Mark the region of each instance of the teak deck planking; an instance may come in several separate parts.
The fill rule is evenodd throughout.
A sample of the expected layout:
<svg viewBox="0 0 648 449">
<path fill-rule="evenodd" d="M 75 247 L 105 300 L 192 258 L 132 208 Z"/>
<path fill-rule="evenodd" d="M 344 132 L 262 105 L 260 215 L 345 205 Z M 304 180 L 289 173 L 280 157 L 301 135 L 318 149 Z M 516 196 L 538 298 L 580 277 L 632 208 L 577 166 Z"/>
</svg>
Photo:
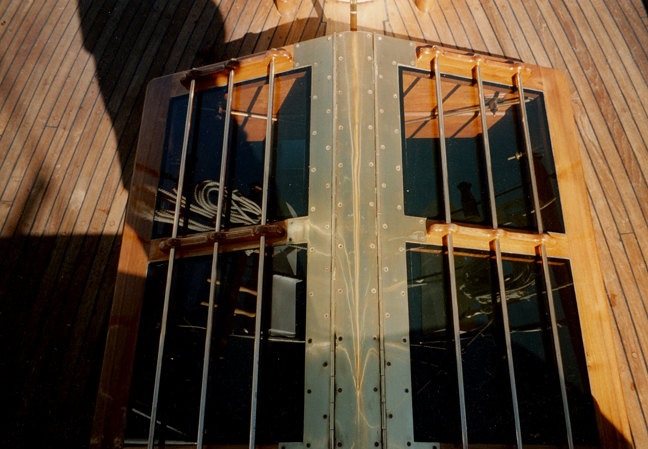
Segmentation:
<svg viewBox="0 0 648 449">
<path fill-rule="evenodd" d="M 0 332 L 2 395 L 16 416 L 4 422 L 0 441 L 22 447 L 38 441 L 53 446 L 87 444 L 119 251 L 134 154 L 146 84 L 155 77 L 348 29 L 348 4 L 327 0 L 298 0 L 296 17 L 281 17 L 269 0 L 197 0 L 193 1 L 63 0 L 4 0 L 0 2 L 0 260 Z M 620 371 L 635 447 L 648 447 L 648 314 L 646 310 L 648 239 L 648 110 L 644 102 L 648 95 L 648 17 L 643 0 L 564 0 L 560 1 L 436 0 L 430 13 L 421 13 L 411 0 L 377 0 L 359 5 L 359 28 L 403 38 L 465 48 L 563 70 L 569 83 L 581 150 L 606 289 L 615 327 Z"/>
</svg>

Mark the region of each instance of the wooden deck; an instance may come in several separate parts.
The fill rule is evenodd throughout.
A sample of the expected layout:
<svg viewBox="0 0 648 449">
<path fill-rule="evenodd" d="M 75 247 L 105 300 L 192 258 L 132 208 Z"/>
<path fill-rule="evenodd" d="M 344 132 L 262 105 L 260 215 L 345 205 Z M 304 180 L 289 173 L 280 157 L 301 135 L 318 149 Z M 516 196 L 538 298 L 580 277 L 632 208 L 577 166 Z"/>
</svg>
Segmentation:
<svg viewBox="0 0 648 449">
<path fill-rule="evenodd" d="M 11 416 L 0 424 L 1 447 L 85 447 L 88 443 L 114 281 L 145 88 L 149 79 L 196 66 L 285 45 L 348 29 L 348 4 L 329 0 L 297 0 L 299 9 L 295 17 L 280 17 L 269 0 L 0 0 L 0 401 Z M 648 267 L 648 109 L 645 104 L 648 96 L 648 15 L 643 0 L 434 0 L 431 13 L 419 13 L 412 0 L 376 0 L 359 6 L 359 28 L 400 37 L 500 55 L 562 70 L 568 76 L 576 119 L 584 165 L 606 287 L 614 321 L 617 347 L 634 446 L 648 449 Z"/>
</svg>

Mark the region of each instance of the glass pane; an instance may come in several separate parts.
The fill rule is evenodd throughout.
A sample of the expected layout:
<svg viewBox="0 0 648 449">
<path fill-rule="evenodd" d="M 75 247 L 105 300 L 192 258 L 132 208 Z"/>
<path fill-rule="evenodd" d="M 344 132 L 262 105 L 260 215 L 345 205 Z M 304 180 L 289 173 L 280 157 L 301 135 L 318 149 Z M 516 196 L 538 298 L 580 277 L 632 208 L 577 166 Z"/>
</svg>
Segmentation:
<svg viewBox="0 0 648 449">
<path fill-rule="evenodd" d="M 451 217 L 453 222 L 491 225 L 487 174 L 483 149 L 478 90 L 474 80 L 442 74 L 441 78 L 444 118 L 444 129 L 447 155 Z M 435 79 L 429 72 L 401 69 L 401 97 L 403 140 L 403 171 L 405 214 L 444 221 L 442 175 Z M 537 229 L 533 208 L 533 200 L 520 113 L 519 100 L 516 87 L 484 83 L 485 104 L 498 220 L 500 227 L 531 230 Z M 535 172 L 544 226 L 547 231 L 564 232 L 557 182 L 542 93 L 526 91 L 528 117 Z"/>
<path fill-rule="evenodd" d="M 268 248 L 266 267 L 258 405 L 258 425 L 257 438 L 260 443 L 276 443 L 282 441 L 301 441 L 303 437 L 303 418 L 306 245 Z M 250 410 L 258 263 L 258 251 L 249 250 L 220 254 L 205 426 L 205 443 L 210 444 L 246 444 L 249 437 Z M 176 260 L 168 320 L 157 415 L 156 442 L 168 444 L 195 444 L 197 431 L 211 265 L 211 255 Z M 150 263 L 139 330 L 125 437 L 126 444 L 144 444 L 147 439 L 167 268 L 167 262 Z"/>
<path fill-rule="evenodd" d="M 461 442 L 461 420 L 459 411 L 458 388 L 452 322 L 448 298 L 447 269 L 441 247 L 407 244 L 409 323 L 410 321 L 410 345 L 414 433 L 415 441 Z"/>
<path fill-rule="evenodd" d="M 507 254 L 502 257 L 507 293 L 507 300 L 513 356 L 521 424 L 522 440 L 524 444 L 566 444 L 567 440 L 564 416 L 553 342 L 549 312 L 547 304 L 542 273 L 542 265 L 534 256 L 512 255 Z"/>
<path fill-rule="evenodd" d="M 275 85 L 273 129 L 274 139 L 271 161 L 268 221 L 276 221 L 297 216 L 305 216 L 308 212 L 310 99 L 310 68 L 277 75 Z M 232 100 L 232 117 L 230 133 L 230 150 L 226 186 L 226 204 L 223 223 L 225 228 L 258 224 L 260 222 L 268 92 L 268 78 L 262 78 L 235 84 Z M 183 205 L 178 235 L 214 231 L 218 197 L 221 156 L 227 95 L 226 87 L 217 87 L 196 93 L 182 202 L 188 201 L 188 209 Z M 171 98 L 161 169 L 152 239 L 171 236 L 188 96 Z"/>
<path fill-rule="evenodd" d="M 192 127 L 189 139 L 183 194 L 183 201 L 188 201 L 188 212 L 186 207 L 182 207 L 178 235 L 214 231 L 220 169 L 226 101 L 226 87 L 217 87 L 205 91 L 197 92 L 195 96 Z M 165 142 L 161 165 L 152 238 L 170 237 L 172 230 L 172 226 L 175 209 L 180 165 L 188 100 L 188 94 L 170 99 Z"/>
<path fill-rule="evenodd" d="M 438 134 L 438 121 L 434 114 L 437 105 L 435 93 L 435 80 L 430 77 L 428 72 L 407 70 L 401 69 L 401 97 L 402 143 L 404 195 L 404 206 L 406 215 L 426 217 L 437 220 L 445 220 L 444 213 L 443 190 L 440 152 Z"/>
<path fill-rule="evenodd" d="M 589 384 L 588 374 L 577 306 L 569 260 L 549 258 L 556 317 L 566 383 L 566 387 L 573 435 L 575 444 L 595 446 L 599 445 L 598 433 L 594 406 Z"/>
<path fill-rule="evenodd" d="M 515 425 L 506 347 L 499 294 L 496 260 L 488 252 L 455 248 L 456 277 L 460 324 L 462 355 L 468 431 L 468 440 L 472 443 L 486 443 L 515 444 Z"/>
</svg>

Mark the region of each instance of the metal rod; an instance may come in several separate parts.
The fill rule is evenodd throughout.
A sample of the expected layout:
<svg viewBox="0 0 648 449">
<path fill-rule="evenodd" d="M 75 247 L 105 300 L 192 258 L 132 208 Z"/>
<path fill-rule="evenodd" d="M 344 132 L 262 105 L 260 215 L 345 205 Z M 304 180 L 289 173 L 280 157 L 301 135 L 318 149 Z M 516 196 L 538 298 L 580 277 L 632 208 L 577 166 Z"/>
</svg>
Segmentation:
<svg viewBox="0 0 648 449">
<path fill-rule="evenodd" d="M 250 427 L 249 448 L 253 449 L 255 445 L 257 402 L 259 367 L 260 342 L 264 276 L 265 254 L 265 249 L 266 239 L 264 234 L 260 239 L 259 259 L 257 289 L 257 297 L 254 342 L 253 367 L 250 421 Z M 270 173 L 270 162 L 272 147 L 272 122 L 271 118 L 273 113 L 275 74 L 275 66 L 274 59 L 270 60 L 269 73 L 268 105 L 264 165 L 264 172 L 261 210 L 261 225 L 265 225 L 267 221 L 267 211 L 268 193 Z"/>
<path fill-rule="evenodd" d="M 211 341 L 213 329 L 213 318 L 216 286 L 217 284 L 217 273 L 219 246 L 219 241 L 214 242 L 213 256 L 211 270 L 211 281 L 210 285 L 208 313 L 206 331 L 200 403 L 197 442 L 197 449 L 202 449 L 204 433 L 204 420 L 206 404 L 206 398 L 209 368 L 211 345 Z M 221 226 L 225 187 L 224 189 L 227 166 L 229 142 L 230 125 L 233 90 L 234 70 L 229 71 L 229 77 L 227 91 L 227 99 L 221 162 L 219 182 L 219 189 L 215 227 L 215 231 L 219 233 Z"/>
<path fill-rule="evenodd" d="M 508 367 L 515 425 L 517 445 L 518 449 L 522 449 L 521 425 L 520 422 L 516 383 L 512 352 L 512 346 L 510 334 L 510 329 L 507 306 L 506 290 L 504 278 L 502 257 L 499 238 L 495 238 L 494 242 L 496 257 L 496 263 L 500 296 L 500 302 L 504 332 Z M 498 229 L 498 223 L 492 167 L 485 105 L 483 83 L 479 62 L 476 66 L 481 121 L 483 142 L 487 172 L 490 206 L 493 229 Z"/>
<path fill-rule="evenodd" d="M 548 262 L 545 244 L 541 243 L 540 248 L 543 268 L 545 288 L 550 316 L 554 348 L 559 378 L 568 443 L 568 448 L 573 449 L 574 447 L 566 388 L 565 378 L 555 313 L 552 288 Z M 522 118 L 528 164 L 532 187 L 537 227 L 540 234 L 544 232 L 534 167 L 534 163 L 527 117 L 526 104 L 521 100 L 525 98 L 520 72 L 518 71 L 516 75 L 516 82 L 520 99 L 520 108 Z"/>
<path fill-rule="evenodd" d="M 545 289 L 547 294 L 547 300 L 551 322 L 551 326 L 558 371 L 565 419 L 569 449 L 573 449 L 574 447 L 570 416 L 566 388 L 566 384 L 559 338 L 556 320 L 554 301 L 548 262 L 545 245 L 541 244 L 541 253 L 544 276 Z"/>
<path fill-rule="evenodd" d="M 518 89 L 518 93 L 520 100 L 520 105 L 521 117 L 523 125 L 523 129 L 525 140 L 525 148 L 528 161 L 529 173 L 532 186 L 533 199 L 538 233 L 542 234 L 544 232 L 542 219 L 540 211 L 540 207 L 538 194 L 537 183 L 534 168 L 533 154 L 531 144 L 526 105 L 523 99 L 525 98 L 524 89 L 519 70 L 516 75 L 516 82 Z"/>
<path fill-rule="evenodd" d="M 357 0 L 350 0 L 350 30 L 353 31 L 357 31 Z"/>
<path fill-rule="evenodd" d="M 468 449 L 468 439 L 464 384 L 461 351 L 461 346 L 459 322 L 457 291 L 455 273 L 453 240 L 451 232 L 448 232 L 446 241 L 448 250 L 448 260 L 451 295 L 452 314 L 458 384 L 462 433 L 463 449 Z M 439 67 L 439 57 L 438 53 L 434 60 L 434 67 L 436 82 L 436 93 L 438 116 L 438 121 L 442 167 L 444 200 L 445 218 L 447 224 L 451 224 L 449 181 L 446 146 L 444 128 L 443 99 L 441 85 L 441 75 Z"/>
<path fill-rule="evenodd" d="M 161 373 L 167 324 L 168 313 L 174 263 L 175 255 L 175 246 L 170 250 L 166 284 L 159 343 L 153 394 L 148 441 L 147 445 L 148 449 L 152 449 L 154 442 L 154 437 Z M 192 80 L 190 85 L 186 117 L 179 173 L 177 194 L 176 199 L 176 205 L 171 238 L 177 238 L 179 220 L 182 198 L 186 160 L 192 116 L 195 88 L 195 80 Z"/>
</svg>

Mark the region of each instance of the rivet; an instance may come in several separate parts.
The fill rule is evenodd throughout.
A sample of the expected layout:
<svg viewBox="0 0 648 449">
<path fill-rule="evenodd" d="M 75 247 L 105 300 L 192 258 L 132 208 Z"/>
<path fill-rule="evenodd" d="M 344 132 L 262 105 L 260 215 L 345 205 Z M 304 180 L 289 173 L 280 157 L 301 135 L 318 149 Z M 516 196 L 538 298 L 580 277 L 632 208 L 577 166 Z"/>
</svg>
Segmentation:
<svg viewBox="0 0 648 449">
<path fill-rule="evenodd" d="M 314 292 L 310 291 L 312 292 L 309 292 L 309 296 L 312 296 L 310 297 L 314 296 Z"/>
<path fill-rule="evenodd" d="M 297 67 L 301 64 L 297 62 L 293 65 L 295 65 L 295 67 Z"/>
<path fill-rule="evenodd" d="M 409 43 L 410 46 L 414 46 L 414 43 L 412 42 Z"/>
<path fill-rule="evenodd" d="M 373 130 L 373 126 L 371 125 L 369 125 L 368 128 L 369 130 Z"/>
<path fill-rule="evenodd" d="M 325 367 L 329 366 L 328 365 L 328 362 L 324 362 L 323 365 Z"/>
<path fill-rule="evenodd" d="M 374 243 L 371 243 L 370 246 L 371 249 L 375 249 L 375 247 L 376 247 Z"/>
<path fill-rule="evenodd" d="M 376 392 L 378 391 L 378 388 L 376 387 L 374 387 L 373 391 Z"/>
<path fill-rule="evenodd" d="M 387 366 L 391 366 L 391 362 L 387 362 Z"/>
<path fill-rule="evenodd" d="M 397 171 L 400 171 L 401 169 L 400 165 L 397 165 L 396 168 Z"/>
<path fill-rule="evenodd" d="M 377 336 L 375 335 L 373 335 L 373 339 L 374 341 L 377 340 Z"/>
<path fill-rule="evenodd" d="M 374 295 L 377 291 L 376 288 L 372 288 L 371 291 Z"/>
<path fill-rule="evenodd" d="M 339 130 L 343 130 L 343 126 L 341 124 L 339 127 Z"/>
<path fill-rule="evenodd" d="M 402 339 L 403 343 L 407 343 L 407 339 L 405 338 Z"/>
<path fill-rule="evenodd" d="M 368 94 L 372 94 L 373 93 L 371 89 L 370 88 L 367 92 Z"/>
<path fill-rule="evenodd" d="M 424 219 L 420 219 L 419 222 L 420 224 L 424 224 L 425 222 L 425 220 Z"/>
<path fill-rule="evenodd" d="M 398 98 L 398 95 L 397 94 L 393 94 L 393 98 Z"/>
<path fill-rule="evenodd" d="M 373 162 L 369 162 L 369 167 L 373 167 L 374 165 L 374 163 Z"/>
<path fill-rule="evenodd" d="M 326 183 L 325 186 L 325 188 L 328 188 L 326 189 L 330 188 L 330 183 Z"/>
<path fill-rule="evenodd" d="M 342 393 L 340 392 L 342 392 L 342 388 L 338 388 L 338 392 Z"/>
<path fill-rule="evenodd" d="M 389 228 L 388 227 L 388 225 L 387 224 L 383 224 L 382 228 L 383 227 L 385 229 Z"/>
<path fill-rule="evenodd" d="M 329 145 L 328 144 L 325 148 L 327 151 L 331 149 L 331 146 Z"/>
<path fill-rule="evenodd" d="M 405 296 L 405 291 L 401 291 L 401 296 Z"/>
<path fill-rule="evenodd" d="M 313 392 L 310 390 L 311 389 L 307 390 L 307 394 L 311 394 Z"/>
<path fill-rule="evenodd" d="M 397 65 L 397 62 L 396 61 L 392 61 L 392 65 L 395 65 L 393 66 Z"/>
<path fill-rule="evenodd" d="M 386 183 L 382 183 L 381 185 L 384 189 L 385 188 L 387 187 Z"/>
<path fill-rule="evenodd" d="M 329 229 L 330 227 L 331 226 L 327 224 L 326 226 L 325 224 L 325 229 Z"/>
<path fill-rule="evenodd" d="M 400 247 L 399 250 L 400 251 L 402 252 L 406 250 L 405 249 L 404 247 Z"/>
<path fill-rule="evenodd" d="M 344 167 L 343 166 L 343 163 L 339 163 L 338 166 L 340 168 Z"/>
<path fill-rule="evenodd" d="M 327 111 L 327 114 L 329 114 L 331 113 L 331 109 L 327 109 L 326 113 Z"/>
<path fill-rule="evenodd" d="M 316 67 L 320 64 L 318 62 L 314 62 L 314 66 Z"/>
<path fill-rule="evenodd" d="M 342 207 L 343 205 L 342 201 L 341 203 L 340 201 L 338 204 L 338 207 Z"/>
<path fill-rule="evenodd" d="M 326 39 L 330 41 L 331 40 L 331 36 L 330 36 Z M 325 416 L 326 418 L 326 415 Z"/>
<path fill-rule="evenodd" d="M 388 267 L 384 267 L 383 270 L 384 272 L 388 272 L 389 270 L 389 268 Z"/>
<path fill-rule="evenodd" d="M 311 172 L 315 172 L 316 170 L 316 169 L 314 166 L 312 169 L 311 167 Z"/>
<path fill-rule="evenodd" d="M 390 420 L 391 419 L 393 418 L 393 414 L 389 414 L 388 416 Z"/>
<path fill-rule="evenodd" d="M 341 56 L 338 58 L 341 62 L 343 59 L 343 57 Z"/>
<path fill-rule="evenodd" d="M 382 40 L 382 36 L 380 36 L 379 35 L 378 40 Z"/>
<path fill-rule="evenodd" d="M 341 248 L 339 249 L 343 248 L 343 244 L 339 243 L 341 244 L 338 244 L 338 248 Z"/>
<path fill-rule="evenodd" d="M 312 134 L 312 135 L 316 135 L 317 133 L 317 131 L 313 131 Z"/>
<path fill-rule="evenodd" d="M 383 150 L 386 148 L 385 145 L 381 145 L 381 147 L 379 147 Z"/>
<path fill-rule="evenodd" d="M 379 74 L 379 78 L 382 79 L 383 79 L 383 75 L 381 74 Z"/>
<path fill-rule="evenodd" d="M 369 206 L 372 207 L 374 206 L 374 202 L 372 201 L 373 202 L 369 202 Z"/>
<path fill-rule="evenodd" d="M 395 133 L 397 134 L 399 131 L 398 129 L 395 129 L 394 132 Z"/>
<path fill-rule="evenodd" d="M 381 108 L 379 111 L 380 113 L 384 113 L 384 109 Z"/>
<path fill-rule="evenodd" d="M 388 312 L 386 313 L 385 314 L 386 318 L 389 318 L 390 317 L 390 313 Z M 388 365 L 391 365 L 390 361 L 389 363 L 388 361 Z"/>
<path fill-rule="evenodd" d="M 342 92 L 340 89 L 338 92 L 338 95 L 341 95 L 342 93 Z"/>
<path fill-rule="evenodd" d="M 407 444 L 408 447 L 412 445 L 412 443 L 408 441 Z"/>
<path fill-rule="evenodd" d="M 317 100 L 318 96 L 317 95 L 313 95 L 312 99 L 315 100 Z"/>
<path fill-rule="evenodd" d="M 315 211 L 317 209 L 315 207 L 311 207 L 311 211 Z"/>
<path fill-rule="evenodd" d="M 337 293 L 342 293 L 342 289 L 340 288 L 338 288 L 337 291 Z"/>
<path fill-rule="evenodd" d="M 327 79 L 329 80 L 333 77 L 331 75 L 327 75 Z"/>
<path fill-rule="evenodd" d="M 300 44 L 297 44 L 295 45 L 297 49 L 298 48 L 300 47 Z"/>
<path fill-rule="evenodd" d="M 325 267 L 324 270 L 326 272 L 330 271 L 329 270 L 329 267 Z"/>
<path fill-rule="evenodd" d="M 402 208 L 402 206 L 401 205 L 397 205 L 397 210 L 401 210 Z"/>
<path fill-rule="evenodd" d="M 415 66 L 416 65 L 415 61 L 411 61 L 410 64 L 411 66 Z"/>
<path fill-rule="evenodd" d="M 326 312 L 324 315 L 324 318 L 328 318 L 329 316 L 328 312 L 327 314 Z"/>
<path fill-rule="evenodd" d="M 372 60 L 371 56 L 367 56 L 367 60 L 371 61 Z"/>
<path fill-rule="evenodd" d="M 310 252 L 314 252 L 315 250 L 315 248 L 314 247 L 310 247 Z"/>
<path fill-rule="evenodd" d="M 409 389 L 407 388 L 406 387 L 404 391 L 406 392 L 404 393 L 409 393 Z"/>
</svg>

